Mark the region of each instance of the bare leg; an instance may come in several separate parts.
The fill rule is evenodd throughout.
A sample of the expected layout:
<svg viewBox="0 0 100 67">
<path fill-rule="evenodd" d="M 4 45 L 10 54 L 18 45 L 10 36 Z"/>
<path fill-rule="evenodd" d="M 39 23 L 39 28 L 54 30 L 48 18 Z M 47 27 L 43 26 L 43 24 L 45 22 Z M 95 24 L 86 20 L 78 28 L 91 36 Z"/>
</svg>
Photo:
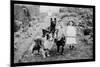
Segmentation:
<svg viewBox="0 0 100 67">
<path fill-rule="evenodd" d="M 71 45 L 69 46 L 70 50 L 73 50 L 75 48 L 73 47 L 75 46 Z"/>
<path fill-rule="evenodd" d="M 70 51 L 71 49 L 71 44 L 69 47 Z"/>
<path fill-rule="evenodd" d="M 73 44 L 72 46 L 72 50 L 75 48 Z"/>
</svg>

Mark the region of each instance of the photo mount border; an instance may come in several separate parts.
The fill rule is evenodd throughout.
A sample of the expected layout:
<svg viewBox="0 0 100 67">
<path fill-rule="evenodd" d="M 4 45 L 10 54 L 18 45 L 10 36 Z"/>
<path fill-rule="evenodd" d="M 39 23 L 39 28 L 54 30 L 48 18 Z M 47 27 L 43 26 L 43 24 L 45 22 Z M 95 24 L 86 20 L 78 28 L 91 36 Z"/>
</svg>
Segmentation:
<svg viewBox="0 0 100 67">
<path fill-rule="evenodd" d="M 10 5 L 10 12 L 11 18 L 10 16 L 11 21 L 10 25 L 11 24 L 10 30 L 11 28 L 10 33 L 11 34 L 10 41 L 11 46 L 10 55 L 10 63 L 11 67 L 18 66 L 24 66 L 39 65 L 43 65 L 54 64 L 69 63 L 84 62 L 88 62 L 95 61 L 95 6 L 93 5 L 85 5 L 71 4 L 56 3 L 41 2 L 27 1 L 13 1 L 11 0 Z M 37 5 L 52 6 L 68 7 L 72 7 L 85 8 L 93 8 L 93 23 L 94 21 L 93 26 L 93 59 L 84 59 L 70 60 L 57 61 L 53 61 L 39 62 L 34 62 L 20 63 L 14 63 L 14 22 L 13 24 L 14 20 L 14 4 L 22 4 Z"/>
</svg>

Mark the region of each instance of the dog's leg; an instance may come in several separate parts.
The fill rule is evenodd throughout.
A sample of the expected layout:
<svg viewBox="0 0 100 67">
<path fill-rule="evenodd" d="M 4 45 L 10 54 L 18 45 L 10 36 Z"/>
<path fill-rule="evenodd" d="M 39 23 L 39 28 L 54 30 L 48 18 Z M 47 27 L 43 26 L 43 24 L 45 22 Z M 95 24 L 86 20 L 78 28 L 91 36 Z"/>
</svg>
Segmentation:
<svg viewBox="0 0 100 67">
<path fill-rule="evenodd" d="M 49 50 L 48 48 L 46 52 L 48 57 L 50 56 L 49 51 Z"/>
<path fill-rule="evenodd" d="M 44 50 L 45 49 L 40 49 L 42 54 L 43 58 L 46 58 L 46 55 L 44 54 L 46 54 Z"/>
<path fill-rule="evenodd" d="M 34 47 L 32 50 L 32 55 L 34 52 Z"/>
<path fill-rule="evenodd" d="M 31 55 L 34 55 L 34 51 L 33 49 Z"/>
<path fill-rule="evenodd" d="M 61 47 L 57 45 L 57 51 L 59 54 L 59 48 Z"/>
<path fill-rule="evenodd" d="M 40 55 L 40 47 L 38 50 L 38 54 Z"/>
<path fill-rule="evenodd" d="M 39 55 L 40 51 L 38 48 L 38 53 Z"/>
<path fill-rule="evenodd" d="M 63 55 L 64 47 L 65 46 L 61 46 L 61 55 Z"/>
</svg>

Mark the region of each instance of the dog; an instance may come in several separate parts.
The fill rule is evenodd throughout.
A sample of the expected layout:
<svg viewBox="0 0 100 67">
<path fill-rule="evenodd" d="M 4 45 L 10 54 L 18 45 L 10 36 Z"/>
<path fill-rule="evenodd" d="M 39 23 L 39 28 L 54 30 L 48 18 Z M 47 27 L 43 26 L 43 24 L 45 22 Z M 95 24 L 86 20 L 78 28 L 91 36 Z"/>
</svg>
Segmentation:
<svg viewBox="0 0 100 67">
<path fill-rule="evenodd" d="M 60 38 L 60 40 L 56 38 L 55 37 L 54 41 L 56 44 L 57 48 L 57 52 L 61 54 L 62 55 L 64 50 L 65 42 L 65 36 L 64 36 Z M 60 46 L 61 48 L 61 53 L 60 50 Z"/>
</svg>

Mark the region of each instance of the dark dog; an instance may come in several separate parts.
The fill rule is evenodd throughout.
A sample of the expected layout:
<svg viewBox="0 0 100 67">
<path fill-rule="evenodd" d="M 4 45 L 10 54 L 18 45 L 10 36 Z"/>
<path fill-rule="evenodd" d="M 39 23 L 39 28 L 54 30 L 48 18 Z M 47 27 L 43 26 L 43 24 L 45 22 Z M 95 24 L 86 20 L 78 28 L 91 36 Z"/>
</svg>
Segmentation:
<svg viewBox="0 0 100 67">
<path fill-rule="evenodd" d="M 40 38 L 34 40 L 35 44 L 32 49 L 32 53 L 33 55 L 34 51 L 38 51 L 38 54 L 42 54 L 43 58 L 47 58 L 45 57 L 49 56 L 49 50 L 45 48 L 44 44 L 45 40 Z"/>
<path fill-rule="evenodd" d="M 65 43 L 65 37 L 61 37 L 61 39 L 60 40 L 56 39 L 54 39 L 54 42 L 56 43 L 57 49 L 58 54 L 59 52 L 62 54 L 63 54 Z M 61 53 L 60 51 L 60 46 L 61 47 Z"/>
<path fill-rule="evenodd" d="M 45 29 L 42 29 L 42 35 L 43 33 L 42 37 L 44 37 L 49 33 L 51 32 Z"/>
<path fill-rule="evenodd" d="M 41 49 L 43 47 L 42 40 L 41 39 L 36 39 L 35 41 L 34 39 L 35 45 L 32 50 L 32 54 L 35 50 L 37 50 L 39 54 L 40 51 L 40 47 Z"/>
</svg>

